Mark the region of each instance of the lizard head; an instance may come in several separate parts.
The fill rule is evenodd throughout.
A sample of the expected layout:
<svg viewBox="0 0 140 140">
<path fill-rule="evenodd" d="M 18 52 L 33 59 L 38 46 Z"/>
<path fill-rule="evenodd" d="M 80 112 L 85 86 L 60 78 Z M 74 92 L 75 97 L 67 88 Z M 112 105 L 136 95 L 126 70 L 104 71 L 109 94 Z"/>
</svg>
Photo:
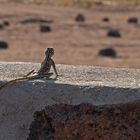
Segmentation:
<svg viewBox="0 0 140 140">
<path fill-rule="evenodd" d="M 52 48 L 47 48 L 46 52 L 45 53 L 46 56 L 51 57 L 54 55 L 54 49 Z"/>
</svg>

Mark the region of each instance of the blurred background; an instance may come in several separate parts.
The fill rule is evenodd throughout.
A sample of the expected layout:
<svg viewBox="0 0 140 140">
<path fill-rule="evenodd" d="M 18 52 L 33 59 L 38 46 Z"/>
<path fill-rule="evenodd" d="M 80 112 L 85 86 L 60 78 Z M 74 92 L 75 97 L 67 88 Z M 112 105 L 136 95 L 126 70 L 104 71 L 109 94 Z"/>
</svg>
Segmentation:
<svg viewBox="0 0 140 140">
<path fill-rule="evenodd" d="M 15 61 L 20 62 L 37 62 L 41 63 L 45 56 L 44 53 L 47 47 L 53 47 L 55 50 L 55 54 L 53 58 L 55 62 L 60 64 L 81 65 L 90 65 L 110 67 L 119 67 L 136 68 L 140 68 L 140 0 L 0 0 L 0 61 L 7 61 L 11 62 Z"/>
</svg>

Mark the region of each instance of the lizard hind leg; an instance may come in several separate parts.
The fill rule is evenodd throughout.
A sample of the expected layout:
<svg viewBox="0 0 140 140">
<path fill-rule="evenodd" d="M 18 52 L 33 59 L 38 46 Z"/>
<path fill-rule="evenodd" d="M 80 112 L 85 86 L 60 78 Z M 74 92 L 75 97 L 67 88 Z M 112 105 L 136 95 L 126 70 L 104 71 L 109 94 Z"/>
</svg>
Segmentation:
<svg viewBox="0 0 140 140">
<path fill-rule="evenodd" d="M 45 76 L 46 79 L 52 79 L 50 77 L 54 74 L 52 73 L 46 73 Z"/>
<path fill-rule="evenodd" d="M 35 70 L 33 70 L 31 71 L 22 77 L 26 77 L 32 74 L 32 72 L 33 74 Z"/>
</svg>

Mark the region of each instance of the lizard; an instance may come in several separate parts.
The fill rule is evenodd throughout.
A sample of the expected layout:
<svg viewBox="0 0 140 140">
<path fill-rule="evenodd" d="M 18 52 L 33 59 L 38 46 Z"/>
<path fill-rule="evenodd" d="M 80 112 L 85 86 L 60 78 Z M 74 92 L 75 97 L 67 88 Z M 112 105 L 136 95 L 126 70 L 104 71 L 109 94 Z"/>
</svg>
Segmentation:
<svg viewBox="0 0 140 140">
<path fill-rule="evenodd" d="M 35 70 L 33 70 L 28 73 L 20 78 L 15 79 L 7 82 L 5 83 L 1 86 L 0 85 L 0 90 L 4 88 L 6 86 L 10 84 L 16 83 L 17 81 L 30 80 L 36 79 L 43 78 L 49 79 L 51 75 L 52 77 L 53 73 L 49 73 L 49 72 L 51 68 L 51 66 L 53 67 L 56 77 L 54 78 L 57 78 L 58 74 L 56 68 L 55 63 L 51 57 L 54 55 L 54 49 L 52 48 L 47 48 L 46 53 L 45 51 L 45 55 L 46 55 L 44 60 L 41 64 L 41 68 L 37 71 L 39 72 L 35 72 Z M 35 73 L 36 73 L 36 75 L 30 76 L 31 74 Z"/>
</svg>

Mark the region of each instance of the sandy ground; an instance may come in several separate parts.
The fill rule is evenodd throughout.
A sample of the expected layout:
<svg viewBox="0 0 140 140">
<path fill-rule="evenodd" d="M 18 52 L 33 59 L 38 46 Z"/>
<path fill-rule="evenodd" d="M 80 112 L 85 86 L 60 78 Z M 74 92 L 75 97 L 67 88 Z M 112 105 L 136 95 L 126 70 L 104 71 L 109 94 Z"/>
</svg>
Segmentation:
<svg viewBox="0 0 140 140">
<path fill-rule="evenodd" d="M 129 10 L 126 8 L 119 10 L 116 8 L 97 7 L 97 5 L 89 10 L 87 9 L 73 8 L 67 7 L 47 6 L 27 5 L 4 3 L 0 3 L 0 22 L 7 20 L 10 22 L 10 26 L 0 30 L 0 40 L 4 40 L 8 42 L 9 48 L 5 50 L 0 49 L 0 61 L 14 61 L 37 62 L 41 62 L 44 57 L 44 52 L 47 47 L 55 47 L 55 54 L 54 59 L 56 63 L 71 64 L 78 65 L 76 64 L 89 65 L 105 66 L 116 67 L 123 67 L 140 68 L 140 61 L 139 63 L 140 55 L 140 24 L 134 25 L 126 23 L 129 16 L 136 16 L 140 18 L 139 12 L 139 8 L 133 8 Z M 40 25 L 39 23 L 25 24 L 21 24 L 20 21 L 31 18 L 41 18 L 45 20 L 49 20 L 53 21 L 49 24 L 52 29 L 52 31 L 48 33 L 41 33 L 39 29 Z M 115 59 L 102 57 L 98 56 L 98 51 L 105 47 L 113 47 L 117 52 L 119 56 Z M 119 29 L 122 35 L 122 38 L 113 38 L 107 37 L 107 31 L 111 28 Z M 74 19 L 79 12 L 85 15 L 86 21 L 85 23 L 79 25 Z M 106 23 L 101 21 L 103 17 L 110 17 L 110 22 Z"/>
</svg>

